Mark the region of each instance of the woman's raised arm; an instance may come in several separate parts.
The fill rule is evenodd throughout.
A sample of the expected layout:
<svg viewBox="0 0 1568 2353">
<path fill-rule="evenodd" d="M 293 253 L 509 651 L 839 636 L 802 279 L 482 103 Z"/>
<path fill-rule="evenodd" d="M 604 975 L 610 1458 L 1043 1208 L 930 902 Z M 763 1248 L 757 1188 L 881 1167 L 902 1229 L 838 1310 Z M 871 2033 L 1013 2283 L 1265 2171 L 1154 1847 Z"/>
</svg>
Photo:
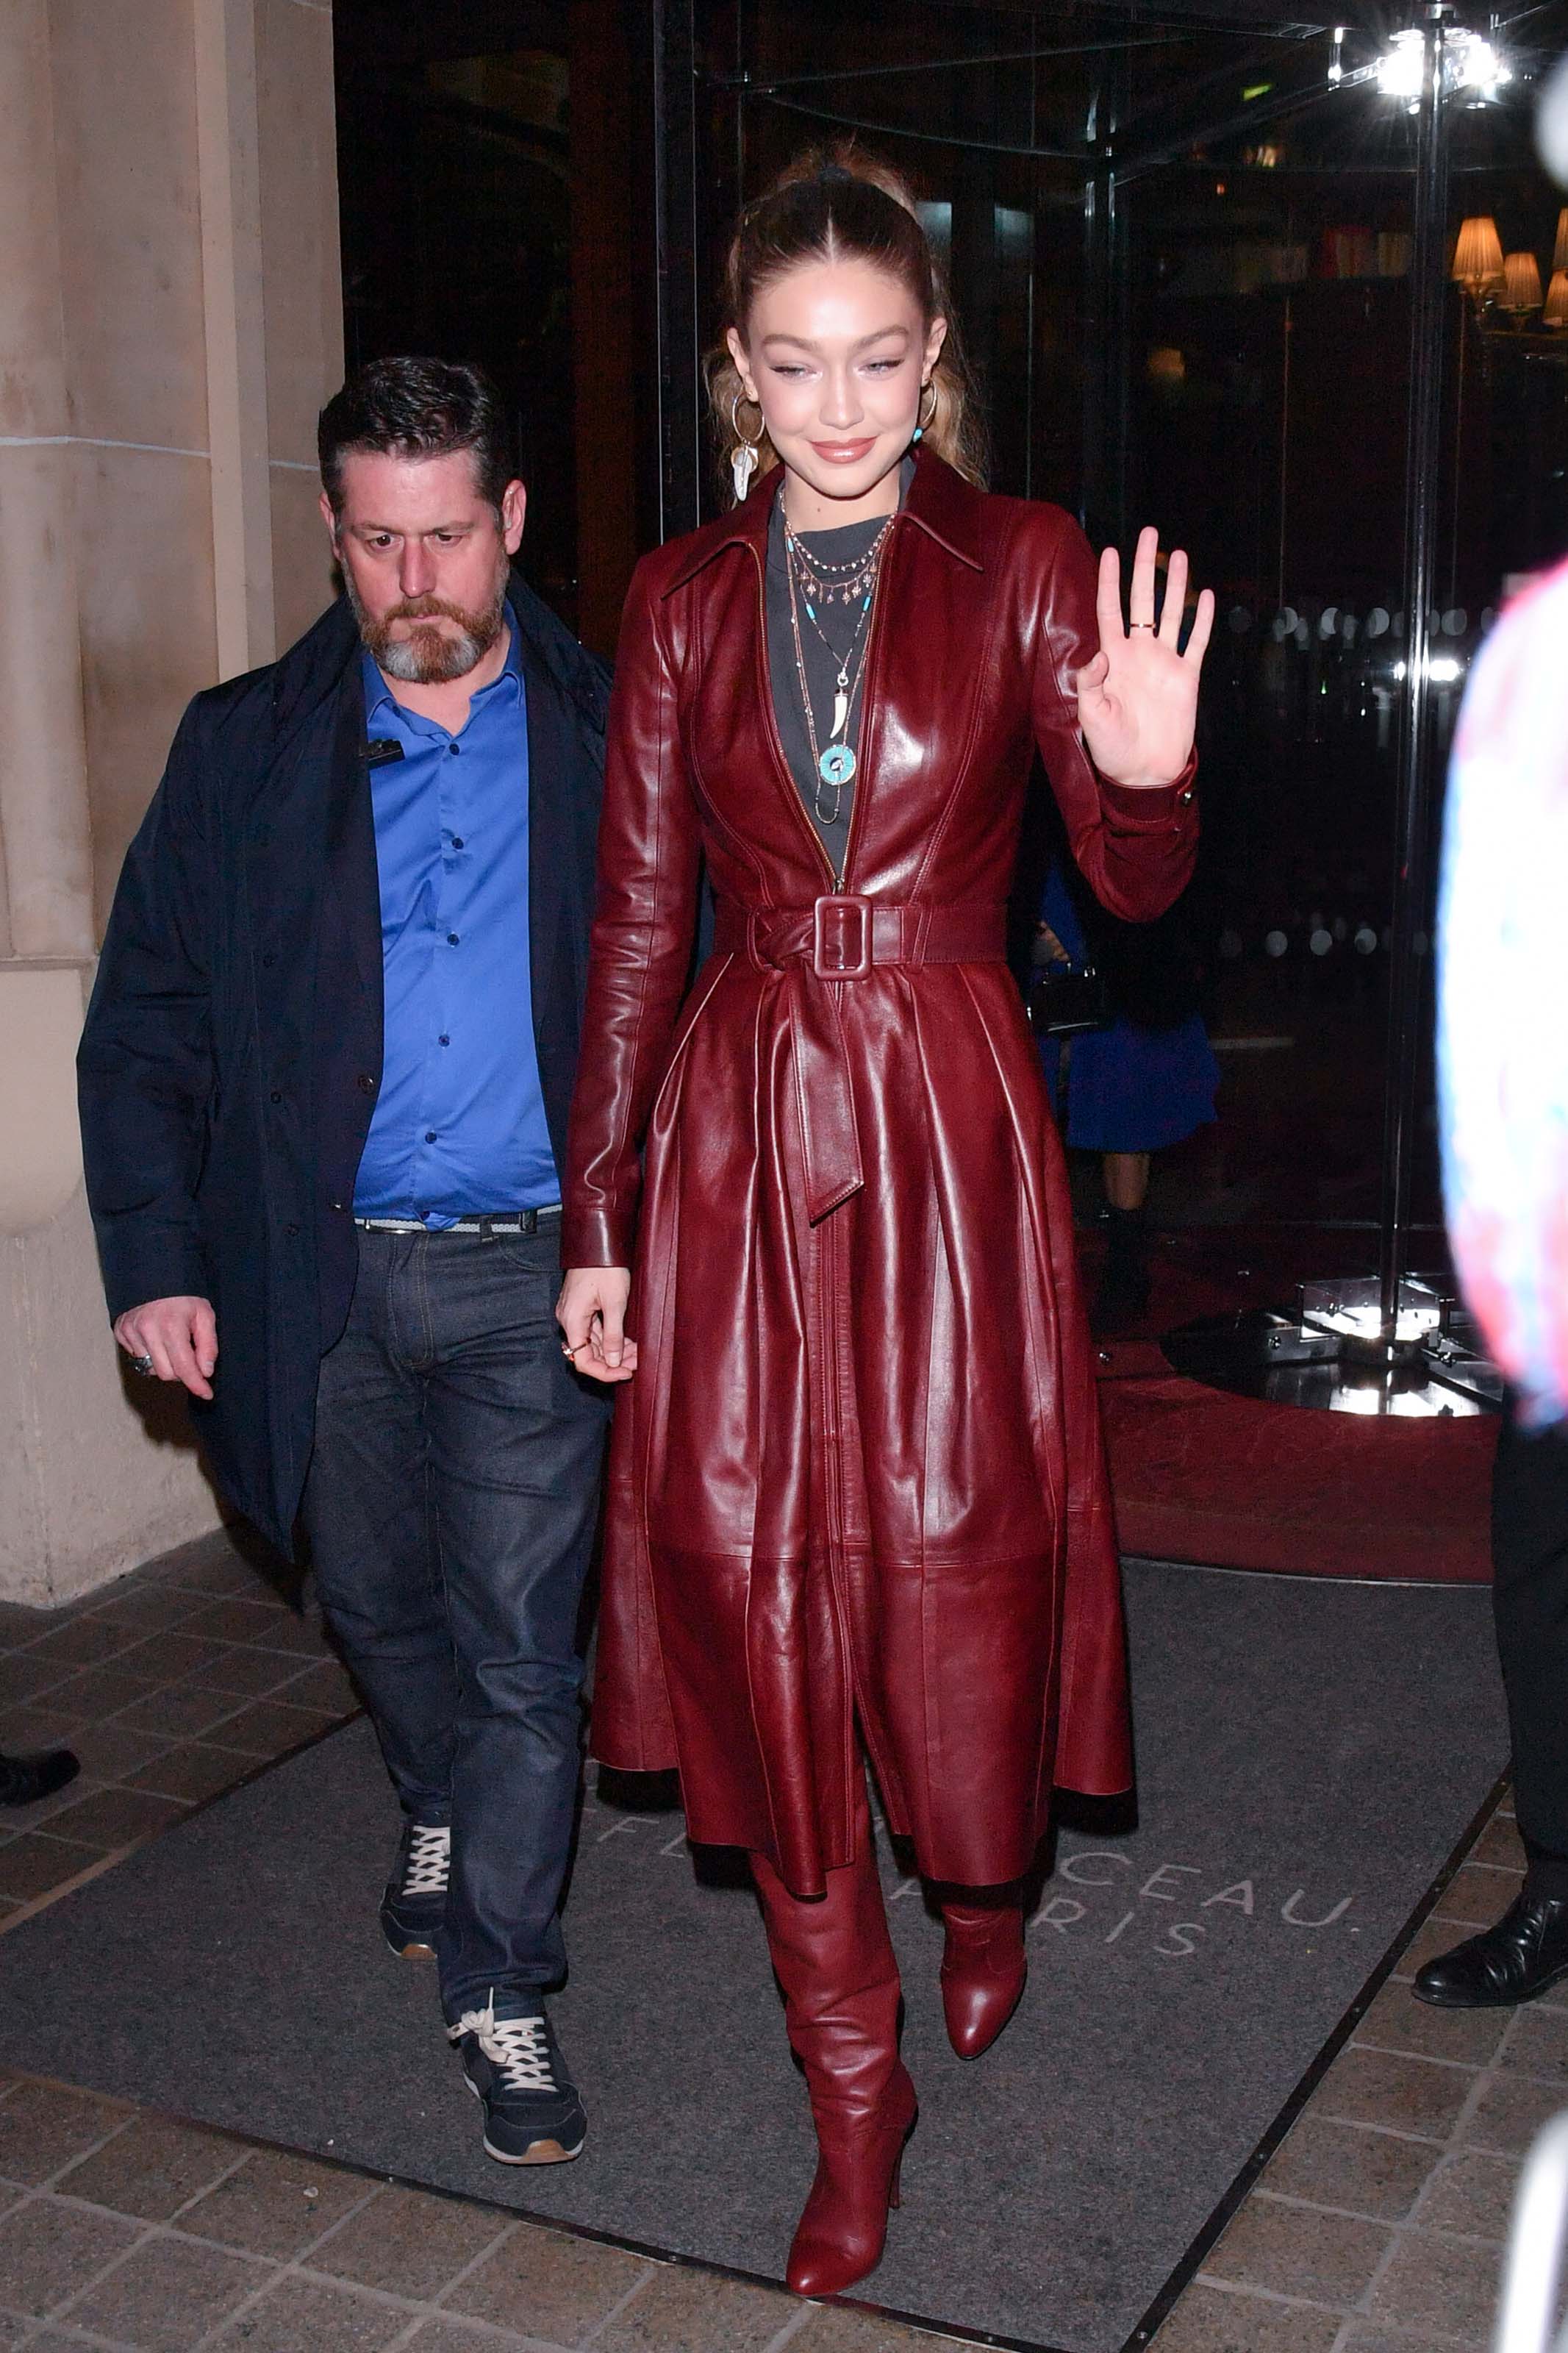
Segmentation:
<svg viewBox="0 0 1568 2353">
<path fill-rule="evenodd" d="M 1071 519 L 1063 516 L 1034 619 L 1034 716 L 1037 739 L 1065 819 L 1076 861 L 1104 906 L 1128 921 L 1149 921 L 1164 912 L 1190 879 L 1196 844 L 1194 723 L 1198 681 L 1215 610 L 1211 591 L 1200 595 L 1186 648 L 1178 645 L 1188 566 L 1180 551 L 1170 558 L 1163 612 L 1155 616 L 1157 534 L 1151 527 L 1141 533 L 1133 569 L 1131 627 L 1122 621 L 1118 554 L 1109 548 L 1097 565 L 1088 541 Z"/>
</svg>

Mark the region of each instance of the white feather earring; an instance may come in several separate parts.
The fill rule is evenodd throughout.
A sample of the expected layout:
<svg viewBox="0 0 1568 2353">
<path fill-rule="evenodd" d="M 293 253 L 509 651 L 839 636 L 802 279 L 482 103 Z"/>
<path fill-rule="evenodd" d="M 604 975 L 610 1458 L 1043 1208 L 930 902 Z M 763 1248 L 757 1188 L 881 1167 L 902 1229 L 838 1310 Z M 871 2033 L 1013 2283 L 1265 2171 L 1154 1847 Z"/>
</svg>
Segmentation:
<svg viewBox="0 0 1568 2353">
<path fill-rule="evenodd" d="M 738 410 L 743 394 L 738 388 L 731 403 L 731 422 L 736 442 L 731 455 L 731 478 L 736 504 L 743 502 L 747 495 L 752 478 L 759 462 L 759 447 L 762 437 L 761 423 L 756 439 L 748 442 L 739 426 Z"/>
</svg>

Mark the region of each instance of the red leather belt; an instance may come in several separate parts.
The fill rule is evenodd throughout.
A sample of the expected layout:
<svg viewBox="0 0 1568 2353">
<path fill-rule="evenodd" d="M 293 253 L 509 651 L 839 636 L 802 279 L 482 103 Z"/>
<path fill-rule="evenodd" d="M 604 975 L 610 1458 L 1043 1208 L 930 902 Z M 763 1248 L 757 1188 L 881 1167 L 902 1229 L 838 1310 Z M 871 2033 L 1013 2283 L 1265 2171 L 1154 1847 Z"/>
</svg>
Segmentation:
<svg viewBox="0 0 1568 2353">
<path fill-rule="evenodd" d="M 745 954 L 756 966 L 782 970 L 805 959 L 816 977 L 844 981 L 862 977 L 875 966 L 1002 960 L 1005 956 L 1006 910 L 1003 904 L 932 905 L 884 902 L 853 894 L 824 894 L 809 908 L 749 910 L 727 899 L 718 904 L 714 946 L 719 954 Z"/>
<path fill-rule="evenodd" d="M 803 1187 L 808 1221 L 815 1224 L 863 1187 L 864 1178 L 855 1102 L 856 1083 L 876 1085 L 876 1072 L 853 1072 L 837 988 L 816 987 L 815 981 L 858 981 L 877 966 L 1001 961 L 1005 956 L 1005 907 L 999 903 L 945 906 L 878 901 L 852 894 L 824 894 L 810 908 L 747 910 L 733 901 L 719 902 L 714 952 L 746 955 L 754 968 L 777 970 L 784 977 L 784 1008 L 791 1036 L 798 1081 Z"/>
</svg>

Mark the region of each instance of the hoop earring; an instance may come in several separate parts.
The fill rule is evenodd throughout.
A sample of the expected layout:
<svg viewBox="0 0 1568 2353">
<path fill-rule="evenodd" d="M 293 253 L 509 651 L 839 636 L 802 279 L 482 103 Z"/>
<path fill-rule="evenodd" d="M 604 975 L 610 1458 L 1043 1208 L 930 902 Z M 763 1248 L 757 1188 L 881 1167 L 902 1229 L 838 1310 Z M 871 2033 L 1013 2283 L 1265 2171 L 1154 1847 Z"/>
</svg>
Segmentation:
<svg viewBox="0 0 1568 2353">
<path fill-rule="evenodd" d="M 731 466 L 734 497 L 737 504 L 744 502 L 752 477 L 759 462 L 758 453 L 763 434 L 761 422 L 756 440 L 748 441 L 740 428 L 738 412 L 742 398 L 747 397 L 747 405 L 754 405 L 738 386 L 731 402 L 731 424 L 736 444 L 731 455 Z"/>
<path fill-rule="evenodd" d="M 920 414 L 912 438 L 912 444 L 919 444 L 924 437 L 926 431 L 933 420 L 938 404 L 938 396 L 933 379 L 926 379 L 921 389 L 921 410 L 924 410 L 925 395 L 929 392 L 931 397 L 930 414 Z"/>
</svg>

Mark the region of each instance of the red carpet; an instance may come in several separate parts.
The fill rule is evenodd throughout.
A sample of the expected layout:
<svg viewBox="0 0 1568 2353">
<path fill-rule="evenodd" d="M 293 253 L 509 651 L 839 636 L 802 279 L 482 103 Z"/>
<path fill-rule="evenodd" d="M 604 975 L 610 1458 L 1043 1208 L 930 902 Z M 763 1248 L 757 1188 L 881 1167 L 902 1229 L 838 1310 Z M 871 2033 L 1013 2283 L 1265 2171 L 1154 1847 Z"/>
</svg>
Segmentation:
<svg viewBox="0 0 1568 2353">
<path fill-rule="evenodd" d="M 1137 1335 L 1100 1345 L 1100 1395 L 1121 1550 L 1129 1554 L 1213 1565 L 1336 1577 L 1475 1582 L 1489 1581 L 1488 1516 L 1490 1472 L 1499 1425 L 1495 1416 L 1433 1420 L 1378 1419 L 1255 1402 L 1202 1386 L 1171 1372 L 1153 1335 L 1192 1316 L 1257 1303 L 1290 1304 L 1291 1286 L 1258 1260 L 1265 1247 L 1247 1238 L 1191 1233 L 1165 1238 L 1155 1259 L 1155 1296 Z M 1314 1273 L 1349 1271 L 1341 1254 Z"/>
</svg>

